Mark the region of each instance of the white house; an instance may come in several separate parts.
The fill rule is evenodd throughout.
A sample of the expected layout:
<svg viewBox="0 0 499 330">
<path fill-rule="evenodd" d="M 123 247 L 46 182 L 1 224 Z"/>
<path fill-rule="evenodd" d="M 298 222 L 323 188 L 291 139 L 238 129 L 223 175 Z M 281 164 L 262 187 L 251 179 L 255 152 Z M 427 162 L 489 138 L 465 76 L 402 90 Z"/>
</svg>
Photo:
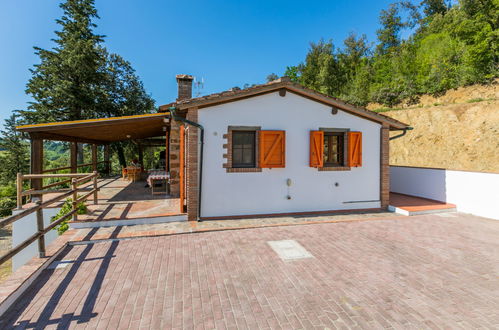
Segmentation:
<svg viewBox="0 0 499 330">
<path fill-rule="evenodd" d="M 389 201 L 389 174 L 388 163 L 389 130 L 407 130 L 407 125 L 386 116 L 347 104 L 341 101 L 305 88 L 284 77 L 266 84 L 191 99 L 192 76 L 178 75 L 179 97 L 176 102 L 160 107 L 160 111 L 172 112 L 171 133 L 179 126 L 180 154 L 180 197 L 185 184 L 187 212 L 190 220 L 203 219 L 237 218 L 267 215 L 302 214 L 317 214 L 348 210 L 373 210 L 386 209 Z M 175 178 L 175 163 L 171 162 L 171 172 Z M 172 133 L 171 137 L 174 144 L 176 135 Z M 170 155 L 177 148 L 172 145 Z"/>
<path fill-rule="evenodd" d="M 152 141 L 165 146 L 165 176 L 169 182 L 170 198 L 179 198 L 180 213 L 186 213 L 189 220 L 249 217 L 262 215 L 331 213 L 335 211 L 387 209 L 389 201 L 389 130 L 408 130 L 407 125 L 384 115 L 350 105 L 292 82 L 287 77 L 245 89 L 237 89 L 192 99 L 192 75 L 177 75 L 178 97 L 175 102 L 161 106 L 158 113 L 110 118 L 100 118 L 68 122 L 46 123 L 17 127 L 30 135 L 32 149 L 31 174 L 43 173 L 43 139 L 71 142 L 71 172 L 77 172 L 76 152 L 78 143 L 92 144 L 92 168 L 97 171 L 97 145 L 105 145 L 104 159 L 109 173 L 109 143 L 132 140 L 138 143 L 153 137 L 163 137 Z M 32 187 L 41 187 L 41 179 L 32 179 Z"/>
</svg>

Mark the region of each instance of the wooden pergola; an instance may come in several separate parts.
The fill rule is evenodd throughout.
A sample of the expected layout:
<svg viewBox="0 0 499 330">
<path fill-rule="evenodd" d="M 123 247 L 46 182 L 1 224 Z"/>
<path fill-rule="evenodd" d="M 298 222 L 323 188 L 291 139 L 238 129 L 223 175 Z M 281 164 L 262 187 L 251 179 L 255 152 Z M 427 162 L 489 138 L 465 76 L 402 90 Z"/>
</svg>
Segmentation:
<svg viewBox="0 0 499 330">
<path fill-rule="evenodd" d="M 158 146 L 158 141 L 146 142 L 150 138 L 162 136 L 166 136 L 166 143 L 163 144 L 168 152 L 168 140 L 170 121 L 170 112 L 129 116 L 49 123 L 19 126 L 17 130 L 29 134 L 31 145 L 31 174 L 40 174 L 69 169 L 71 173 L 77 173 L 78 167 L 92 166 L 92 171 L 96 171 L 99 163 L 105 163 L 105 173 L 110 173 L 110 156 L 109 143 L 130 140 L 136 141 L 145 140 L 139 146 L 139 158 L 142 158 L 142 147 L 153 143 Z M 43 169 L 43 140 L 70 142 L 70 166 L 51 169 Z M 78 143 L 91 145 L 92 162 L 87 164 L 77 164 Z M 33 179 L 31 185 L 36 190 L 42 189 L 42 179 Z M 104 145 L 104 161 L 98 162 L 98 149 L 100 145 Z"/>
</svg>

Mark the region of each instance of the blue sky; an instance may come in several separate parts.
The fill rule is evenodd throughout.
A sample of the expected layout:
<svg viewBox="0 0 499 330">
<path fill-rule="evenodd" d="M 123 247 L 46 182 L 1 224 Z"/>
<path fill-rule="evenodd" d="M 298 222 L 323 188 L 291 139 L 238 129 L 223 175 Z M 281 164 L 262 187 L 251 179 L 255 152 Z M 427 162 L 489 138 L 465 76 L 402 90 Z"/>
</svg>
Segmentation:
<svg viewBox="0 0 499 330">
<path fill-rule="evenodd" d="M 229 1 L 213 0 L 209 1 L 121 0 L 95 0 L 100 17 L 96 32 L 106 35 L 105 44 L 110 51 L 119 54 L 131 62 L 144 83 L 146 89 L 156 101 L 157 105 L 168 103 L 176 98 L 175 74 L 191 74 L 205 79 L 203 94 L 213 93 L 236 86 L 264 82 L 267 75 L 273 72 L 281 76 L 287 66 L 296 64 L 304 59 L 310 41 L 316 41 L 321 38 L 330 39 L 339 45 L 350 32 L 365 33 L 370 41 L 375 41 L 379 12 L 395 0 L 275 1 Z M 4 119 L 15 109 L 24 109 L 31 98 L 23 93 L 30 76 L 29 70 L 38 60 L 33 51 L 33 46 L 48 48 L 53 46 L 54 31 L 58 29 L 55 19 L 62 15 L 58 0 L 0 0 L 0 46 L 0 119 Z"/>
</svg>

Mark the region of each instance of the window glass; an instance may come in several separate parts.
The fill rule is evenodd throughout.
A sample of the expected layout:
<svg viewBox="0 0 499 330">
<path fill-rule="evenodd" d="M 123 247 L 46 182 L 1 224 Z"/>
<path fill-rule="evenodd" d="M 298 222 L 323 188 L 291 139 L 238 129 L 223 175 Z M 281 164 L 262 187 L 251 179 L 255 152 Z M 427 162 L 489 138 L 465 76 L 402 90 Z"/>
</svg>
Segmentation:
<svg viewBox="0 0 499 330">
<path fill-rule="evenodd" d="M 324 166 L 344 166 L 343 161 L 344 157 L 343 153 L 344 145 L 344 133 L 329 132 L 325 132 L 324 137 L 324 152 L 323 156 L 324 162 Z"/>
<path fill-rule="evenodd" d="M 255 131 L 232 131 L 232 167 L 255 167 L 255 155 L 256 133 Z"/>
</svg>

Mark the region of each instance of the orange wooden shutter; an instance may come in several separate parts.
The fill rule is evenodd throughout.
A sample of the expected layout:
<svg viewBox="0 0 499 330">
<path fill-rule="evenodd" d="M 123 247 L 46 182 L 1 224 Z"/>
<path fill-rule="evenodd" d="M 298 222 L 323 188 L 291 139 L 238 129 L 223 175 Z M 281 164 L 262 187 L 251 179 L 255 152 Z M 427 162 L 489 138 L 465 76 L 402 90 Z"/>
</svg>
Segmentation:
<svg viewBox="0 0 499 330">
<path fill-rule="evenodd" d="M 362 132 L 348 132 L 348 166 L 353 167 L 358 167 L 362 166 Z"/>
<path fill-rule="evenodd" d="M 281 168 L 285 167 L 285 131 L 270 131 L 260 130 L 259 133 L 259 167 L 264 168 Z"/>
<path fill-rule="evenodd" d="M 310 167 L 323 167 L 323 160 L 324 140 L 324 131 L 310 131 Z"/>
</svg>

